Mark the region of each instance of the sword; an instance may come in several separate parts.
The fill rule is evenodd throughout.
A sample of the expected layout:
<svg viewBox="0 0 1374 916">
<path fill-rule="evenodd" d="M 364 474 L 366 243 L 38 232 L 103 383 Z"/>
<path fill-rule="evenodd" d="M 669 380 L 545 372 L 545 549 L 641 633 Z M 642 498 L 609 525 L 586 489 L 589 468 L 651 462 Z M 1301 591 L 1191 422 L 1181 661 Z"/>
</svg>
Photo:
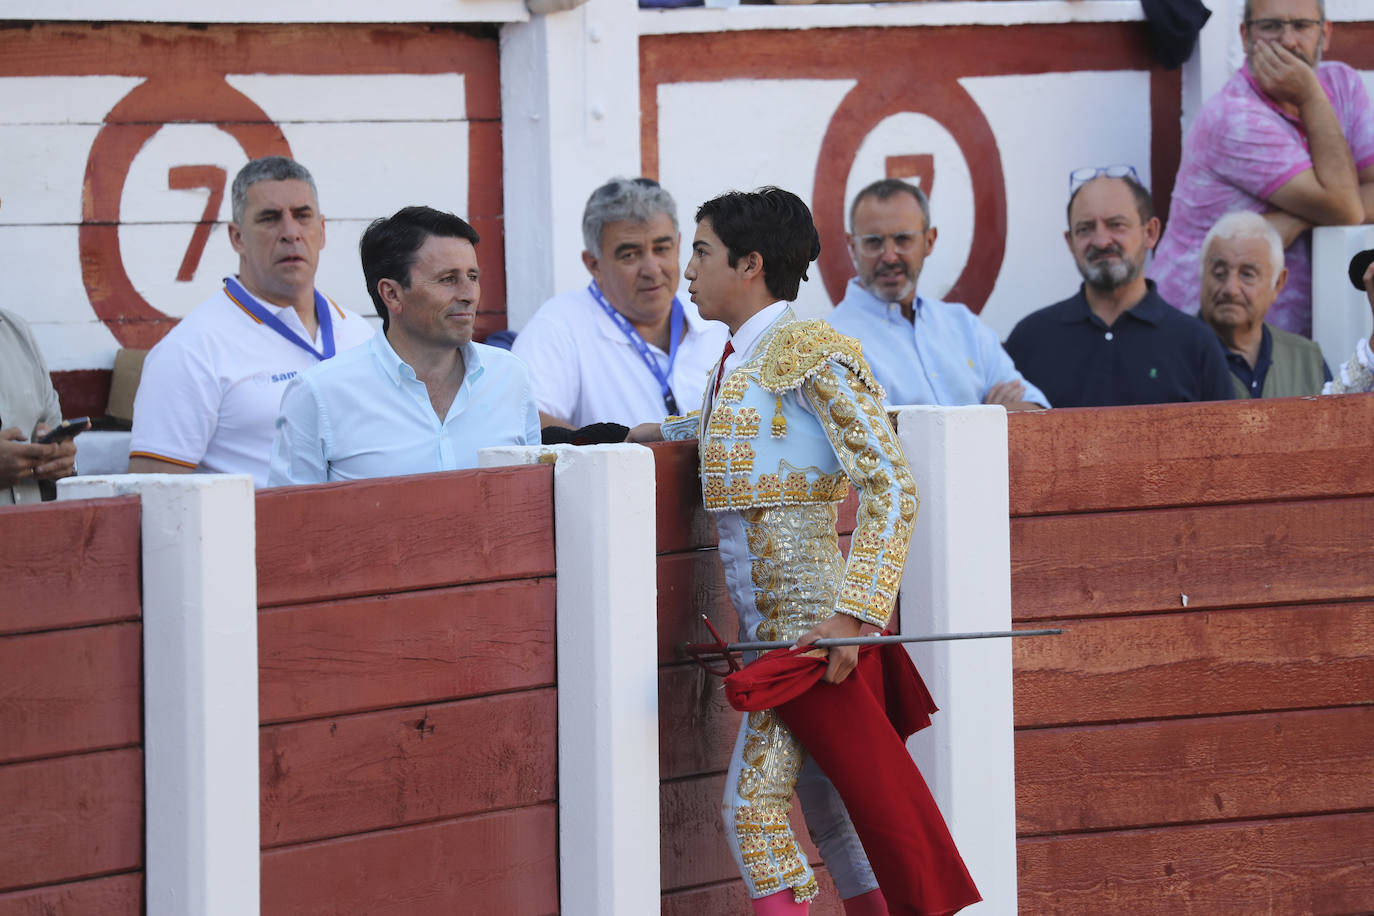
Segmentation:
<svg viewBox="0 0 1374 916">
<path fill-rule="evenodd" d="M 1063 634 L 1062 628 L 1052 628 L 941 634 L 891 635 L 865 636 L 845 638 L 824 638 L 808 644 L 807 648 L 825 648 L 841 646 L 857 646 L 1001 638 L 1033 637 Z M 731 653 L 791 648 L 796 646 L 796 641 L 749 641 L 726 643 L 706 615 L 702 614 L 702 618 L 715 640 L 711 643 L 678 644 L 677 653 L 679 658 L 690 657 L 710 673 L 721 675 L 727 673 L 707 666 L 702 656 L 722 656 L 732 672 L 740 669 Z"/>
</svg>

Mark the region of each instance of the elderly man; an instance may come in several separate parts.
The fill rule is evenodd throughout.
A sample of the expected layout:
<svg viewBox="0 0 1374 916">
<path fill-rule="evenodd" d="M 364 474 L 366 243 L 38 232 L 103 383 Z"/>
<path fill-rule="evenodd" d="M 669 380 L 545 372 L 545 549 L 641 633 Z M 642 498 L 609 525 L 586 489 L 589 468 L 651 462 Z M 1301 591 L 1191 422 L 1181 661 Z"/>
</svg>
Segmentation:
<svg viewBox="0 0 1374 916">
<path fill-rule="evenodd" d="M 276 418 L 285 385 L 303 370 L 367 340 L 373 330 L 361 316 L 340 308 L 314 288 L 318 259 L 325 242 L 325 227 L 313 178 L 302 165 L 280 156 L 249 161 L 233 180 L 229 241 L 240 257 L 239 272 L 167 334 L 147 355 L 135 404 L 129 468 L 131 472 L 185 473 L 193 471 L 252 474 L 256 486 L 266 485 Z"/>
<path fill-rule="evenodd" d="M 923 298 L 916 291 L 923 262 L 934 247 L 938 231 L 931 225 L 928 198 L 918 187 L 893 178 L 873 182 L 858 193 L 851 205 L 848 241 L 857 276 L 850 280 L 844 298 L 826 319 L 836 329 L 863 342 L 865 356 L 892 404 L 923 404 L 957 406 L 985 403 L 1003 405 L 1009 410 L 1036 409 L 1050 404 L 1044 394 L 1024 380 L 992 331 L 964 305 Z"/>
<path fill-rule="evenodd" d="M 61 422 L 61 409 L 46 364 L 28 325 L 16 314 L 0 308 L 0 427 L 0 506 L 36 502 L 53 495 L 43 493 L 43 484 L 74 474 L 76 447 L 73 438 L 60 443 L 42 444 L 36 440 Z"/>
<path fill-rule="evenodd" d="M 1201 322 L 1184 316 L 1161 298 L 1142 272 L 1147 253 L 1158 239 L 1159 227 L 1148 191 L 1137 181 L 1133 169 L 1109 167 L 1076 171 L 1074 181 L 1084 180 L 1071 192 L 1065 238 L 1084 282 L 1077 295 L 1032 313 L 1016 324 L 1005 346 L 1027 378 L 1044 390 L 1056 407 L 1076 407 L 1231 399 L 1233 393 L 1223 353 L 1215 335 Z"/>
<path fill-rule="evenodd" d="M 1340 368 L 1337 378 L 1328 383 L 1323 390 L 1323 394 L 1336 394 L 1374 391 L 1374 334 L 1368 339 L 1361 339 L 1357 344 L 1355 352 Z M 1368 249 L 1354 256 L 1349 267 L 1350 279 L 1355 288 L 1366 293 L 1371 310 L 1374 311 L 1374 249 Z"/>
<path fill-rule="evenodd" d="M 526 367 L 504 350 L 471 342 L 480 293 L 480 275 L 475 248 L 479 234 L 460 217 L 426 207 L 408 207 L 369 225 L 360 243 L 363 272 L 383 328 L 364 346 L 308 369 L 290 382 L 282 399 L 269 481 L 273 486 L 420 473 L 476 467 L 480 447 L 538 444 L 541 434 Z"/>
<path fill-rule="evenodd" d="M 583 213 L 583 261 L 592 279 L 587 287 L 565 292 L 544 303 L 519 334 L 511 350 L 528 365 L 543 425 L 577 428 L 604 421 L 631 427 L 699 407 L 708 374 L 728 335 L 722 323 L 702 320 L 695 306 L 678 300 L 680 236 L 675 203 L 669 193 L 652 180 L 615 178 L 591 193 Z"/>
<path fill-rule="evenodd" d="M 1236 398 L 1281 397 L 1319 394 L 1331 376 L 1318 346 L 1310 340 L 1266 324 L 1265 316 L 1286 282 L 1287 272 L 1283 264 L 1282 241 L 1274 227 L 1261 216 L 1249 211 L 1236 211 L 1221 218 L 1203 241 L 1200 314 L 1224 345 Z"/>
<path fill-rule="evenodd" d="M 1374 220 L 1374 109 L 1358 73 L 1344 64 L 1320 61 L 1331 39 L 1331 25 L 1325 18 L 1324 0 L 1247 0 L 1241 30 L 1247 63 L 1202 107 L 1187 135 L 1173 193 L 1169 223 L 1149 272 L 1167 301 L 1191 313 L 1198 303 L 1199 263 L 1202 237 L 1223 214 L 1237 209 L 1261 213 L 1275 225 L 1285 245 L 1288 280 L 1269 312 L 1271 325 L 1306 336 L 1311 334 L 1311 226 L 1355 224 Z"/>
</svg>

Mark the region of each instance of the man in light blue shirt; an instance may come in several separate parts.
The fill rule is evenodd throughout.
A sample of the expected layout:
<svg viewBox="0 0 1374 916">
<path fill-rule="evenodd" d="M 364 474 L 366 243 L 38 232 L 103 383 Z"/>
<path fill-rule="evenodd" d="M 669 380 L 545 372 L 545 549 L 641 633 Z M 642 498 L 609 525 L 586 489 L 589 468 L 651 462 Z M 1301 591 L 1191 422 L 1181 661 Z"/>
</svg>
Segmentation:
<svg viewBox="0 0 1374 916">
<path fill-rule="evenodd" d="M 541 429 L 525 365 L 506 351 L 471 342 L 480 292 L 476 231 L 459 217 L 426 207 L 407 207 L 370 225 L 359 243 L 364 274 L 383 327 L 368 343 L 315 366 L 292 380 L 283 395 L 269 474 L 269 486 L 412 474 L 476 467 L 478 449 L 491 446 L 539 444 Z"/>
<path fill-rule="evenodd" d="M 850 280 L 843 300 L 826 319 L 838 331 L 859 339 L 872 370 L 886 391 L 889 405 L 921 404 L 951 406 L 1000 403 L 1008 410 L 1037 409 L 1050 406 L 1044 394 L 1021 375 L 993 332 L 964 305 L 922 298 L 916 292 L 920 271 L 935 242 L 938 230 L 930 224 L 928 198 L 918 187 L 896 179 L 884 179 L 863 188 L 851 203 L 849 245 L 858 276 Z"/>
</svg>

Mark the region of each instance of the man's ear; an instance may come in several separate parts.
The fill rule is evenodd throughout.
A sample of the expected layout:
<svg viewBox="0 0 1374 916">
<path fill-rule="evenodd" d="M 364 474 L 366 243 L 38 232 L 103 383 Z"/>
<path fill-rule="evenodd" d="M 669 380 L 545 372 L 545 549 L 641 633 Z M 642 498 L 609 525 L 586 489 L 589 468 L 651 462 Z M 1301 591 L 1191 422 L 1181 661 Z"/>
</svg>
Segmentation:
<svg viewBox="0 0 1374 916">
<path fill-rule="evenodd" d="M 244 244 L 240 227 L 234 222 L 227 223 L 227 228 L 230 244 L 234 251 L 240 254 L 244 253 Z"/>
<path fill-rule="evenodd" d="M 1275 280 L 1274 289 L 1274 293 L 1276 298 L 1284 287 L 1288 278 L 1288 270 L 1285 266 L 1279 272 Z"/>
<path fill-rule="evenodd" d="M 757 251 L 751 251 L 746 255 L 740 258 L 735 269 L 742 279 L 748 279 L 764 274 L 764 261 L 762 255 Z"/>
<path fill-rule="evenodd" d="M 938 228 L 933 226 L 924 233 L 925 256 L 929 256 L 933 250 L 938 236 Z"/>
<path fill-rule="evenodd" d="M 319 250 L 323 250 L 326 244 L 327 237 L 326 232 L 326 223 L 323 214 L 319 215 L 320 225 L 320 239 Z"/>
<path fill-rule="evenodd" d="M 398 282 L 390 278 L 382 278 L 378 280 L 377 287 L 378 294 L 393 319 L 403 311 L 402 288 Z"/>
<path fill-rule="evenodd" d="M 1152 217 L 1144 226 L 1146 245 L 1147 249 L 1153 251 L 1160 239 L 1162 228 L 1160 220 L 1156 217 Z"/>
<path fill-rule="evenodd" d="M 598 276 L 599 266 L 599 259 L 591 254 L 589 251 L 584 250 L 581 255 L 582 261 L 585 267 L 594 278 Z"/>
</svg>

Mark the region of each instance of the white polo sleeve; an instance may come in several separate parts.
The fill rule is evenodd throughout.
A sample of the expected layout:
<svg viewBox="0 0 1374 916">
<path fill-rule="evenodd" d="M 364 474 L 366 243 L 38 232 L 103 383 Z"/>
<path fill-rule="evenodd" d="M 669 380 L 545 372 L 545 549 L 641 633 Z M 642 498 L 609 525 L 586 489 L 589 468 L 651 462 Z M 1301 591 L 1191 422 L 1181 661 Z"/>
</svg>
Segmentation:
<svg viewBox="0 0 1374 916">
<path fill-rule="evenodd" d="M 511 350 L 525 365 L 528 370 L 535 403 L 539 411 L 569 423 L 573 422 L 581 396 L 581 384 L 578 347 L 575 338 L 578 329 L 565 326 L 564 322 L 548 313 L 552 300 L 543 306 L 517 335 Z"/>
<path fill-rule="evenodd" d="M 146 358 L 135 399 L 130 454 L 161 459 L 192 468 L 200 465 L 217 427 L 223 393 L 216 370 L 208 354 L 191 346 L 178 335 L 170 335 L 153 347 Z"/>
</svg>

